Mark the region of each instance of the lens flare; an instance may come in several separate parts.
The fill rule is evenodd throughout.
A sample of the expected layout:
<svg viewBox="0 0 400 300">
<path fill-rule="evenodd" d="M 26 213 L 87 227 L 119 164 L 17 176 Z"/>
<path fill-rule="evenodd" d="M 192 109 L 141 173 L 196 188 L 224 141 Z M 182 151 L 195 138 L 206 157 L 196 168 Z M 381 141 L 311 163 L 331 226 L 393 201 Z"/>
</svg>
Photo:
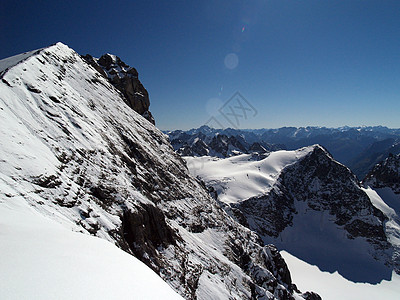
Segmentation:
<svg viewBox="0 0 400 300">
<path fill-rule="evenodd" d="M 230 53 L 226 55 L 224 61 L 225 67 L 231 70 L 235 69 L 238 65 L 239 61 L 238 55 L 234 53 Z"/>
</svg>

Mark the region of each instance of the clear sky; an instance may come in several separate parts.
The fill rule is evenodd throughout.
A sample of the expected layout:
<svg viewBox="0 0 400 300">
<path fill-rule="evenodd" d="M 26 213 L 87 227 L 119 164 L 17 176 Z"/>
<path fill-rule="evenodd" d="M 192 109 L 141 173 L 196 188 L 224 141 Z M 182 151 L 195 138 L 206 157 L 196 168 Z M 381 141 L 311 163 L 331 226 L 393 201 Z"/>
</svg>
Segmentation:
<svg viewBox="0 0 400 300">
<path fill-rule="evenodd" d="M 224 127 L 253 128 L 274 128 L 284 126 L 337 126 L 381 125 L 400 128 L 400 1 L 337 0 L 293 1 L 280 0 L 238 1 L 84 1 L 15 1 L 1 0 L 0 5 L 0 59 L 61 41 L 81 54 L 101 55 L 107 52 L 115 54 L 128 64 L 137 68 L 140 79 L 149 92 L 152 112 L 160 129 L 187 129 L 203 125 L 214 117 L 209 125 L 216 125 L 215 120 Z"/>
</svg>

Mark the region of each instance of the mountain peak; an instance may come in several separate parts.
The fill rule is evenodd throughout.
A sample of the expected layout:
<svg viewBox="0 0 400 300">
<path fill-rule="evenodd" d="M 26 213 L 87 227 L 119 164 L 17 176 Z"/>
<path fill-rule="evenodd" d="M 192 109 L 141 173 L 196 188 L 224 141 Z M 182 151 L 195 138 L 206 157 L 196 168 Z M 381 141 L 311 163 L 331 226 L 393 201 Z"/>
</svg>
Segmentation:
<svg viewBox="0 0 400 300">
<path fill-rule="evenodd" d="M 50 46 L 26 52 L 6 58 L 0 60 L 0 77 L 1 77 L 10 69 L 18 64 L 23 62 L 32 56 L 40 54 L 43 50 L 49 51 L 53 51 L 54 47 L 55 48 L 57 52 L 61 50 L 62 51 L 74 51 L 61 42 L 57 42 L 57 43 L 50 45 Z"/>
</svg>

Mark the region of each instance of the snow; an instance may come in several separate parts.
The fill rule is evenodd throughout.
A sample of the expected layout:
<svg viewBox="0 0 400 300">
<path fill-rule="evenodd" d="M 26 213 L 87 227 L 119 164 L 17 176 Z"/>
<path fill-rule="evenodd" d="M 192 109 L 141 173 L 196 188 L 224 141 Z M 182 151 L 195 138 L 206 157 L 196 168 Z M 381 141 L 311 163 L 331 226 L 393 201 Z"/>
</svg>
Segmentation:
<svg viewBox="0 0 400 300">
<path fill-rule="evenodd" d="M 334 223 L 333 216 L 326 211 L 317 211 L 311 210 L 305 202 L 296 201 L 295 203 L 297 214 L 292 218 L 293 225 L 285 228 L 276 239 L 268 236 L 263 237 L 264 243 L 274 243 L 280 249 L 285 250 L 292 254 L 313 265 L 317 265 L 322 271 L 334 272 L 336 271 L 346 278 L 355 282 L 368 282 L 375 283 L 385 279 L 390 279 L 392 270 L 384 265 L 382 261 L 377 260 L 383 257 L 380 253 L 378 258 L 373 256 L 374 248 L 363 238 L 358 237 L 353 239 L 349 239 L 346 232 L 342 227 Z"/>
<path fill-rule="evenodd" d="M 386 215 L 388 219 L 385 223 L 385 231 L 388 239 L 395 249 L 393 256 L 394 260 L 398 260 L 398 253 L 400 253 L 400 219 L 399 215 L 400 211 L 400 196 L 394 193 L 392 189 L 387 187 L 374 190 L 369 187 L 363 189 L 369 197 L 373 205 L 380 210 Z"/>
<path fill-rule="evenodd" d="M 32 51 L 28 52 L 27 52 L 10 57 L 0 60 L 0 73 L 8 69 L 22 61 L 35 54 L 36 53 L 37 53 L 42 49 L 40 49 Z"/>
<path fill-rule="evenodd" d="M 77 53 L 60 42 L 45 49 L 30 52 L 0 61 L 2 68 L 7 69 L 0 83 L 0 236 L 0 255 L 7 258 L 0 263 L 1 299 L 105 299 L 136 297 L 159 299 L 158 285 L 171 299 L 180 297 L 161 286 L 168 286 L 149 269 L 128 254 L 106 241 L 116 242 L 109 233 L 121 226 L 119 200 L 129 208 L 136 202 L 151 203 L 148 199 L 130 186 L 128 171 L 109 150 L 110 143 L 115 151 L 123 151 L 119 130 L 140 140 L 140 144 L 154 157 L 159 150 L 149 143 L 150 133 L 159 132 L 156 128 L 132 110 L 128 108 L 113 87 L 94 70 L 86 65 Z M 106 180 L 116 191 L 116 203 L 106 210 L 81 188 L 95 186 L 106 172 L 113 174 Z M 40 181 L 54 178 L 55 186 L 48 188 L 40 185 Z M 70 231 L 93 232 L 104 241 Z M 174 161 L 165 150 L 162 156 L 158 155 L 160 161 Z M 141 297 L 146 289 L 150 295 Z M 78 176 L 85 183 L 79 185 Z M 27 210 L 28 205 L 35 211 Z M 90 158 L 84 156 L 91 152 Z"/>
<path fill-rule="evenodd" d="M 375 285 L 366 283 L 355 283 L 345 279 L 341 275 L 336 272 L 332 273 L 321 271 L 317 266 L 309 264 L 299 259 L 286 251 L 280 251 L 281 254 L 285 260 L 291 272 L 292 279 L 300 290 L 312 290 L 319 294 L 324 300 L 335 300 L 340 299 L 363 300 L 388 299 L 398 299 L 400 294 L 400 276 L 393 272 L 390 281 L 384 280 Z"/>
<path fill-rule="evenodd" d="M 379 196 L 383 199 L 386 204 L 394 210 L 398 217 L 399 215 L 400 217 L 400 194 L 396 194 L 391 188 L 387 187 L 383 188 L 379 188 L 375 190 Z"/>
<path fill-rule="evenodd" d="M 394 205 L 398 202 L 400 203 L 399 198 L 396 197 L 400 196 L 393 193 L 393 192 L 390 188 L 386 188 L 373 190 L 372 188 L 368 187 L 366 188 L 362 188 L 364 192 L 368 195 L 373 205 L 380 210 L 387 216 L 391 218 L 396 218 L 396 217 L 398 213 L 394 208 L 390 207 Z M 394 207 L 398 209 L 395 205 Z"/>
<path fill-rule="evenodd" d="M 0 257 L 0 282 L 1 300 L 12 299 L 127 299 L 182 299 L 159 276 L 137 259 L 121 250 L 114 245 L 104 240 L 84 234 L 72 232 L 56 222 L 43 216 L 31 208 L 22 197 L 14 197 L 7 199 L 1 199 L 0 208 Z"/>
<path fill-rule="evenodd" d="M 218 194 L 219 200 L 225 203 L 234 203 L 242 201 L 251 197 L 260 195 L 266 193 L 273 185 L 279 176 L 282 169 L 302 158 L 313 150 L 315 146 L 311 146 L 293 151 L 278 151 L 269 153 L 267 157 L 261 160 L 255 159 L 252 154 L 243 154 L 224 159 L 207 156 L 199 157 L 184 157 L 192 175 L 201 177 L 207 184 L 213 186 L 216 190 Z"/>
</svg>

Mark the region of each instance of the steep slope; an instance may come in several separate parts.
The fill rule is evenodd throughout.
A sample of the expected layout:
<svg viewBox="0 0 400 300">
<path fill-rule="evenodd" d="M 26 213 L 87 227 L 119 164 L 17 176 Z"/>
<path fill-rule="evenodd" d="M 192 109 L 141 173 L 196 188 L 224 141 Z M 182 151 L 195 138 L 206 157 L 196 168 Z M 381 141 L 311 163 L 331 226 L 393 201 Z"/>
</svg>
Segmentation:
<svg viewBox="0 0 400 300">
<path fill-rule="evenodd" d="M 369 194 L 373 204 L 383 212 L 388 220 L 385 224 L 385 230 L 391 243 L 395 249 L 395 255 L 399 256 L 400 250 L 400 154 L 397 155 L 389 154 L 387 158 L 374 166 L 363 180 L 363 184 L 367 193 Z M 400 268 L 400 262 L 396 265 Z M 397 262 L 399 259 L 397 256 Z"/>
<path fill-rule="evenodd" d="M 380 188 L 389 188 L 396 194 L 400 194 L 400 154 L 394 155 L 390 153 L 387 158 L 374 166 L 366 176 L 363 181 L 363 183 L 377 189 Z"/>
<path fill-rule="evenodd" d="M 182 159 L 172 150 L 167 137 L 141 116 L 127 106 L 119 91 L 95 69 L 88 64 L 74 51 L 60 42 L 33 54 L 2 73 L 0 87 L 0 207 L 16 199 L 22 199 L 41 214 L 62 224 L 68 228 L 100 237 L 114 243 L 125 251 L 134 255 L 161 276 L 175 290 L 188 299 L 242 299 L 259 298 L 276 299 L 311 298 L 316 297 L 313 293 L 300 294 L 292 283 L 285 263 L 273 245 L 264 246 L 257 235 L 236 222 L 225 213 L 202 185 L 190 176 Z"/>
<path fill-rule="evenodd" d="M 385 232 L 385 224 L 387 217 L 373 205 L 369 196 L 360 186 L 356 178 L 349 169 L 334 160 L 326 150 L 317 145 L 294 151 L 285 151 L 271 152 L 269 156 L 256 159 L 248 155 L 221 160 L 209 158 L 186 158 L 193 175 L 197 175 L 216 191 L 218 199 L 228 205 L 226 209 L 243 224 L 259 233 L 263 237 L 264 243 L 274 243 L 299 258 L 330 272 L 338 271 L 343 276 L 353 281 L 376 283 L 384 279 L 390 279 L 393 267 L 398 271 L 398 257 Z"/>
<path fill-rule="evenodd" d="M 400 147 L 399 138 L 389 138 L 384 140 L 376 142 L 371 145 L 350 162 L 348 165 L 352 170 L 358 177 L 358 178 L 363 179 L 374 166 L 382 161 L 387 158 L 390 153 L 395 154 L 400 154 Z"/>
<path fill-rule="evenodd" d="M 316 292 L 325 300 L 349 299 L 354 300 L 392 299 L 396 299 L 399 298 L 400 292 L 400 276 L 393 271 L 391 281 L 384 280 L 378 284 L 362 283 L 355 283 L 344 278 L 336 272 L 335 273 L 323 272 L 317 267 L 300 260 L 289 253 L 285 251 L 281 251 L 281 254 L 285 259 L 288 264 L 294 279 L 301 289 L 307 289 L 310 282 L 318 282 L 318 286 L 316 288 Z"/>
<path fill-rule="evenodd" d="M 156 274 L 140 261 L 106 241 L 87 235 L 72 232 L 56 222 L 45 217 L 27 205 L 26 201 L 21 197 L 15 197 L 0 206 L 0 219 L 1 235 L 0 252 L 3 258 L 0 262 L 0 288 L 2 300 L 23 299 L 51 300 L 55 299 L 121 299 L 125 298 L 146 299 L 184 299 L 176 293 Z"/>
</svg>

